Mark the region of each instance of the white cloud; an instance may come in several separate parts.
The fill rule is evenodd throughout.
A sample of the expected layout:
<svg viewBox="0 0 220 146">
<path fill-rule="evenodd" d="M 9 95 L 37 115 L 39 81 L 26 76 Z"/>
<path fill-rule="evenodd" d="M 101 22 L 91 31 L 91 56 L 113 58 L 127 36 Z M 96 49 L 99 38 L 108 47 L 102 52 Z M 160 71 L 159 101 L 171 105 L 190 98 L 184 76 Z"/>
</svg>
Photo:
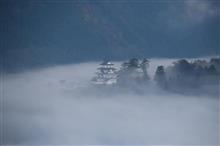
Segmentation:
<svg viewBox="0 0 220 146">
<path fill-rule="evenodd" d="M 3 144 L 21 144 L 25 145 L 42 144 L 105 144 L 168 144 L 179 145 L 183 144 L 194 145 L 207 145 L 218 144 L 219 136 L 219 98 L 189 96 L 179 95 L 165 92 L 160 90 L 155 87 L 154 90 L 148 90 L 148 93 L 140 95 L 135 93 L 113 93 L 109 94 L 100 89 L 93 89 L 88 83 L 95 71 L 98 64 L 96 61 L 92 63 L 86 63 L 54 67 L 17 74 L 4 76 L 4 84 L 3 88 L 4 94 L 1 112 L 4 116 L 2 121 L 4 128 L 2 129 L 4 138 Z M 150 71 L 151 76 L 155 70 L 157 64 L 162 64 L 169 65 L 173 60 L 165 59 L 152 59 Z"/>
<path fill-rule="evenodd" d="M 186 0 L 185 3 L 185 15 L 188 19 L 189 22 L 195 23 L 195 22 L 197 23 L 205 21 L 206 18 L 212 17 L 218 15 L 219 15 L 219 10 L 218 12 L 219 7 L 217 1 L 211 0 Z"/>
<path fill-rule="evenodd" d="M 181 3 L 175 3 L 174 1 L 173 5 L 170 5 L 169 10 L 169 17 L 166 19 L 167 21 L 168 26 L 172 29 L 177 28 L 175 29 L 182 30 L 182 28 L 186 28 L 202 24 L 202 23 L 215 19 L 219 19 L 220 15 L 219 9 L 220 11 L 220 5 L 219 1 L 215 0 L 185 0 Z"/>
</svg>

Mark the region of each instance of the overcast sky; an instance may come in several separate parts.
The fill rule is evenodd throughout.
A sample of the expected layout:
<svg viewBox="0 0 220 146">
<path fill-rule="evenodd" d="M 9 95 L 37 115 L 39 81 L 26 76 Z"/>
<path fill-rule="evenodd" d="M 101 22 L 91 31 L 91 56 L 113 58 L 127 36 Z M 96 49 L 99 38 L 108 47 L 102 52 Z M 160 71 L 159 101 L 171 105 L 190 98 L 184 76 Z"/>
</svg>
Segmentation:
<svg viewBox="0 0 220 146">
<path fill-rule="evenodd" d="M 193 57 L 213 55 L 219 54 L 219 10 L 220 4 L 218 0 L 160 0 L 156 1 L 150 0 L 121 0 L 115 1 L 103 0 L 95 0 L 91 1 L 87 0 L 30 0 L 16 1 L 8 0 L 4 2 L 2 1 L 0 7 L 1 15 L 1 22 L 2 28 L 0 38 L 2 40 L 1 51 L 4 56 L 5 67 L 12 70 L 26 68 L 34 66 L 71 63 L 85 61 L 108 59 L 117 60 L 126 59 L 132 57 Z"/>
</svg>

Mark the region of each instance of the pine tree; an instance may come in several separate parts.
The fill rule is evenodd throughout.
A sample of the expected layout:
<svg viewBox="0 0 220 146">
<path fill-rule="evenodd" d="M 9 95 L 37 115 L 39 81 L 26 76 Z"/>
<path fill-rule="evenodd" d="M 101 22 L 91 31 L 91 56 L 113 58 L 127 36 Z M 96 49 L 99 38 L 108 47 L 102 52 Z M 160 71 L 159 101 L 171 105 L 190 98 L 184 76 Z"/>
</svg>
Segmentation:
<svg viewBox="0 0 220 146">
<path fill-rule="evenodd" d="M 155 74 L 154 79 L 158 86 L 163 87 L 161 88 L 166 88 L 167 86 L 167 82 L 165 73 L 164 68 L 163 66 L 158 66 Z"/>
<path fill-rule="evenodd" d="M 133 83 L 140 82 L 142 79 L 143 73 L 140 66 L 139 60 L 135 58 L 130 59 L 128 62 L 123 63 L 118 75 L 118 82 L 119 84 L 128 85 Z"/>
<path fill-rule="evenodd" d="M 140 65 L 141 69 L 142 67 L 143 73 L 143 79 L 145 80 L 149 80 L 150 79 L 148 73 L 147 74 L 147 69 L 149 66 L 149 60 L 147 59 L 143 59 L 142 63 Z"/>
<path fill-rule="evenodd" d="M 114 64 L 108 61 L 104 61 L 104 62 L 99 65 L 101 66 L 97 69 L 98 71 L 96 73 L 97 76 L 92 79 L 93 83 L 95 84 L 106 85 L 111 84 L 115 84 L 117 81 L 117 76 L 116 72 L 117 74 L 116 68 L 112 67 L 114 66 Z"/>
</svg>

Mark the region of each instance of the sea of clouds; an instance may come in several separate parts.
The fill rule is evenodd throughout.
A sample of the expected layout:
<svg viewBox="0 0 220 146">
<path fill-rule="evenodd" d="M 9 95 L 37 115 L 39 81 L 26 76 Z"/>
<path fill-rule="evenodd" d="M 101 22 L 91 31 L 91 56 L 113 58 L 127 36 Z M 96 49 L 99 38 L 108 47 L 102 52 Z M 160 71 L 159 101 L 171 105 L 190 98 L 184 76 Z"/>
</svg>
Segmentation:
<svg viewBox="0 0 220 146">
<path fill-rule="evenodd" d="M 90 62 L 68 65 L 56 66 L 13 74 L 4 74 L 0 80 L 1 86 L 1 130 L 2 144 L 40 145 L 41 144 L 47 145 L 58 144 L 58 145 L 71 144 L 77 145 L 82 144 L 93 144 L 100 145 L 104 144 L 113 145 L 119 145 L 126 144 L 135 145 L 139 144 L 150 145 L 215 145 L 219 145 L 219 97 L 208 95 L 193 95 L 173 93 L 162 90 L 153 85 L 149 86 L 144 93 L 140 94 L 136 92 L 122 91 L 118 90 L 115 93 L 101 88 L 94 88 L 90 81 L 94 74 L 100 62 Z M 175 59 L 150 59 L 149 75 L 153 78 L 154 73 L 158 65 L 170 66 Z M 118 68 L 121 62 L 115 62 Z"/>
</svg>

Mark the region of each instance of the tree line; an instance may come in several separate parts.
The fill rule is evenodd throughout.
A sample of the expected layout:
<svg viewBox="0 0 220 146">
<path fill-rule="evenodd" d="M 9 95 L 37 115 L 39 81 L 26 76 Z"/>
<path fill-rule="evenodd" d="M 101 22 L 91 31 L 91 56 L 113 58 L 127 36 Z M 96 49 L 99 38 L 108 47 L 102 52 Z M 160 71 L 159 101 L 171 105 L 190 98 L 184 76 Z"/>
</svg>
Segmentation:
<svg viewBox="0 0 220 146">
<path fill-rule="evenodd" d="M 93 83 L 99 85 L 114 85 L 127 86 L 146 85 L 153 82 L 159 87 L 165 89 L 170 89 L 178 87 L 191 88 L 198 88 L 204 85 L 219 85 L 220 77 L 220 58 L 212 58 L 209 60 L 204 60 L 198 59 L 193 61 L 189 61 L 185 59 L 180 59 L 176 61 L 171 65 L 165 68 L 163 65 L 158 65 L 153 78 L 148 75 L 148 71 L 150 63 L 149 59 L 142 59 L 142 60 L 135 58 L 131 59 L 122 63 L 120 68 L 118 69 L 114 67 L 114 64 L 108 61 L 104 61 L 97 70 L 96 75 L 92 80 Z"/>
</svg>

